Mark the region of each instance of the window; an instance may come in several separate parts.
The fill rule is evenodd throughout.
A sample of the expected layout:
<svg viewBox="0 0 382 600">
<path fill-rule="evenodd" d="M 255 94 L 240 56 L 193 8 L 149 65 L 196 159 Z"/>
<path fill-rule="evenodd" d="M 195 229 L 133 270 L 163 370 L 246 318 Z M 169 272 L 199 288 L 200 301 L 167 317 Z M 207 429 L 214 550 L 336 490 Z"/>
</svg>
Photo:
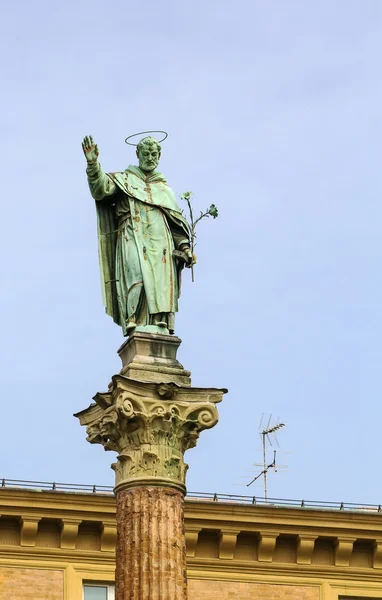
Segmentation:
<svg viewBox="0 0 382 600">
<path fill-rule="evenodd" d="M 83 596 L 85 600 L 114 600 L 115 597 L 114 592 L 114 585 L 91 584 L 85 584 L 83 589 L 84 593 Z"/>
</svg>

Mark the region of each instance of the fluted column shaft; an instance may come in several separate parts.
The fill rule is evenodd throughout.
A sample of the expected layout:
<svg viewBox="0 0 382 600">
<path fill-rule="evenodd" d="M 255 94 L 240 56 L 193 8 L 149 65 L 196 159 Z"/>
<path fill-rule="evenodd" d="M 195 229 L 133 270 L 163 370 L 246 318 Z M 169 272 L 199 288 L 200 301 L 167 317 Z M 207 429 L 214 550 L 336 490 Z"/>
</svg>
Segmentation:
<svg viewBox="0 0 382 600">
<path fill-rule="evenodd" d="M 184 528 L 184 495 L 179 491 L 169 487 L 134 487 L 117 491 L 117 498 L 116 598 L 116 600 L 187 600 L 186 555 Z"/>
</svg>

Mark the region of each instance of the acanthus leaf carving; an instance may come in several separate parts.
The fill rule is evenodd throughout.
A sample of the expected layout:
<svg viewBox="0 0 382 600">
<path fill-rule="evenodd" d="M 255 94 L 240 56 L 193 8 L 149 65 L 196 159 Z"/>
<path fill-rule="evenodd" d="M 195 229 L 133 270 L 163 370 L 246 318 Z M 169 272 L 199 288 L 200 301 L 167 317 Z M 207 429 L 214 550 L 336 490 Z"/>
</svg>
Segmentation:
<svg viewBox="0 0 382 600">
<path fill-rule="evenodd" d="M 99 401 L 98 405 L 102 410 L 92 422 L 88 416 L 87 423 L 88 442 L 102 444 L 106 450 L 118 451 L 117 462 L 113 467 L 116 473 L 116 485 L 136 485 L 142 480 L 146 481 L 156 479 L 167 485 L 171 482 L 180 489 L 184 489 L 185 477 L 188 466 L 184 461 L 184 452 L 196 445 L 200 432 L 217 424 L 218 415 L 215 403 L 220 400 L 218 394 L 211 396 L 211 390 L 200 390 L 198 402 L 194 389 L 190 395 L 190 389 L 170 383 L 155 385 L 119 377 L 114 379 L 108 393 L 107 401 Z M 101 399 L 102 394 L 96 395 Z"/>
</svg>

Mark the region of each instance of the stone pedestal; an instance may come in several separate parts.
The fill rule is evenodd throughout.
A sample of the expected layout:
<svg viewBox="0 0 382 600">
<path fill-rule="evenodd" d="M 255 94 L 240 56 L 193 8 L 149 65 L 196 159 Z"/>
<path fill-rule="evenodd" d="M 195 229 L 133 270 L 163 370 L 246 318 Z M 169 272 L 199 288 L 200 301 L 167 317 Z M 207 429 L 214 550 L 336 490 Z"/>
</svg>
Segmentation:
<svg viewBox="0 0 382 600">
<path fill-rule="evenodd" d="M 183 525 L 183 503 L 186 490 L 185 481 L 188 466 L 184 461 L 184 451 L 195 446 L 201 431 L 213 427 L 218 421 L 216 404 L 222 400 L 225 389 L 191 387 L 190 373 L 177 361 L 176 352 L 182 340 L 176 337 L 136 332 L 118 350 L 123 365 L 120 374 L 114 376 L 107 392 L 94 395 L 95 404 L 75 415 L 79 418 L 81 425 L 86 425 L 89 443 L 101 443 L 106 450 L 117 451 L 117 462 L 112 465 L 116 475 L 117 525 L 116 600 L 187 600 L 184 529 Z"/>
<path fill-rule="evenodd" d="M 143 333 L 136 332 L 125 341 L 123 345 L 119 348 L 118 353 L 122 362 L 122 369 L 120 373 L 132 378 L 146 381 L 171 382 L 187 386 L 191 385 L 190 371 L 185 370 L 176 357 L 178 349 L 181 343 L 181 339 L 175 336 Z"/>
</svg>

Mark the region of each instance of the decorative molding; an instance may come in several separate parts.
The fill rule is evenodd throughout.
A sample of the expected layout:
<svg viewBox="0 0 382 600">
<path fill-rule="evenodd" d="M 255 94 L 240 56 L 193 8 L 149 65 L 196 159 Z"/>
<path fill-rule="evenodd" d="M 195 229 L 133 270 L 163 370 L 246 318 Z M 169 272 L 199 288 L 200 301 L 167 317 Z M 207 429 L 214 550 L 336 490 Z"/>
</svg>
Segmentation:
<svg viewBox="0 0 382 600">
<path fill-rule="evenodd" d="M 356 538 L 346 538 L 338 537 L 335 543 L 335 565 L 344 567 L 349 566 L 351 554 L 352 554 L 354 542 L 356 541 Z"/>
<path fill-rule="evenodd" d="M 61 541 L 60 547 L 63 549 L 75 549 L 76 540 L 78 535 L 78 531 L 81 520 L 70 520 L 64 519 L 66 520 L 62 520 Z"/>
<path fill-rule="evenodd" d="M 186 556 L 191 558 L 195 556 L 196 547 L 198 542 L 199 534 L 201 530 L 201 527 L 194 528 L 187 528 L 185 532 L 186 548 Z"/>
<path fill-rule="evenodd" d="M 231 531 L 221 530 L 220 534 L 219 543 L 219 559 L 234 559 L 234 552 L 236 547 L 237 541 L 237 537 L 240 532 L 239 530 L 234 532 Z"/>
<path fill-rule="evenodd" d="M 35 517 L 37 518 L 32 518 L 21 516 L 21 524 L 20 545 L 23 546 L 33 547 L 35 546 L 38 529 L 38 524 L 41 518 Z"/>
<path fill-rule="evenodd" d="M 297 564 L 303 564 L 310 565 L 312 561 L 312 557 L 316 540 L 318 536 L 316 535 L 311 535 L 301 534 L 297 536 Z"/>
<path fill-rule="evenodd" d="M 258 559 L 261 562 L 272 562 L 275 547 L 277 538 L 279 535 L 279 533 L 264 532 L 260 532 L 259 536 Z"/>
<path fill-rule="evenodd" d="M 102 524 L 101 541 L 101 548 L 100 546 L 101 551 L 110 552 L 115 552 L 117 534 L 116 525 L 110 525 Z"/>
<path fill-rule="evenodd" d="M 310 510 L 290 509 L 282 507 L 265 507 L 218 502 L 186 499 L 185 506 L 188 571 L 193 576 L 196 570 L 203 574 L 214 573 L 218 579 L 229 574 L 237 580 L 244 580 L 246 574 L 255 572 L 264 576 L 305 578 L 311 581 L 315 579 L 337 581 L 371 582 L 382 587 L 382 526 L 381 515 L 360 513 L 351 514 Z M 11 564 L 21 566 L 32 563 L 69 565 L 74 564 L 94 565 L 96 571 L 104 565 L 112 569 L 115 559 L 113 551 L 77 548 L 75 543 L 79 524 L 91 521 L 101 523 L 108 529 L 115 523 L 115 497 L 103 495 L 54 492 L 50 491 L 38 492 L 31 490 L 1 489 L 0 494 L 0 514 L 18 520 L 21 528 L 21 517 L 32 522 L 42 518 L 66 521 L 61 548 L 4 544 L 0 544 L 0 561 L 3 566 Z M 359 566 L 352 560 L 352 567 L 330 564 L 309 564 L 301 562 L 297 555 L 297 562 L 284 563 L 249 560 L 241 558 L 227 559 L 198 555 L 197 546 L 198 531 L 204 529 L 231 533 L 237 531 L 274 537 L 275 531 L 284 535 L 294 536 L 298 547 L 298 538 L 304 539 L 300 553 L 304 554 L 312 538 L 369 540 L 370 544 L 374 544 L 374 557 L 373 566 Z M 105 530 L 105 538 L 111 547 L 110 530 Z M 68 537 L 72 539 L 72 544 L 67 544 Z"/>
<path fill-rule="evenodd" d="M 373 568 L 378 569 L 382 569 L 382 539 L 378 539 L 374 541 L 373 556 Z"/>
</svg>

